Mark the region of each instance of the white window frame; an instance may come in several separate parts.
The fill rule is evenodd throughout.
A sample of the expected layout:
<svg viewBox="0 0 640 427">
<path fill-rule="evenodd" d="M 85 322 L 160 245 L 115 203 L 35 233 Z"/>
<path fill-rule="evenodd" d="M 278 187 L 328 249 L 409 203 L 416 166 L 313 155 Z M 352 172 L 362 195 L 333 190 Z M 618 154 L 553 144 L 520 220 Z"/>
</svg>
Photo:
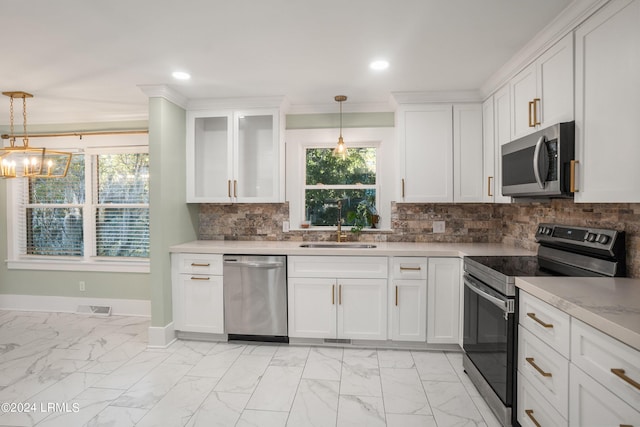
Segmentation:
<svg viewBox="0 0 640 427">
<path fill-rule="evenodd" d="M 306 155 L 306 148 L 334 148 L 340 130 L 336 128 L 329 129 L 291 129 L 286 131 L 286 199 L 289 203 L 289 212 L 290 230 L 313 231 L 330 231 L 338 228 L 329 226 L 318 226 L 307 228 L 301 228 L 300 224 L 305 220 L 305 211 Z M 395 179 L 395 129 L 391 127 L 376 127 L 372 128 L 353 128 L 343 129 L 343 135 L 347 147 L 376 147 L 376 202 L 378 213 L 381 219 L 377 229 L 370 231 L 390 231 L 391 202 L 393 197 L 393 183 Z M 367 233 L 370 229 L 366 228 L 362 231 Z"/>
<path fill-rule="evenodd" d="M 71 151 L 85 155 L 85 201 L 83 207 L 83 234 L 84 256 L 78 257 L 30 255 L 24 254 L 24 243 L 19 232 L 19 221 L 24 220 L 24 213 L 19 212 L 20 206 L 26 204 L 20 199 L 28 196 L 24 187 L 27 183 L 25 178 L 19 178 L 7 181 L 7 250 L 8 256 L 7 265 L 8 269 L 34 270 L 88 271 L 146 273 L 150 271 L 148 258 L 104 257 L 96 257 L 95 236 L 95 211 L 98 199 L 94 193 L 94 164 L 97 154 L 148 153 L 148 141 L 146 135 L 142 138 L 130 135 L 125 137 L 84 137 L 79 144 L 77 139 L 64 141 L 43 141 L 39 143 L 45 147 Z M 131 207 L 149 207 L 149 204 L 136 204 Z M 71 206 L 66 204 L 55 204 L 56 208 Z M 118 207 L 126 207 L 130 205 L 118 205 Z"/>
</svg>

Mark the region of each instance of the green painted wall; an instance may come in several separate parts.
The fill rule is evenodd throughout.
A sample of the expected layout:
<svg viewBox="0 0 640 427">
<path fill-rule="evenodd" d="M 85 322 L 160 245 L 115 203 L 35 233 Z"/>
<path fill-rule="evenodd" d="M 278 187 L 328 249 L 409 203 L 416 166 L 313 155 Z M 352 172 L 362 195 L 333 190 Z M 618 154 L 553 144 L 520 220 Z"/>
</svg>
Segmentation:
<svg viewBox="0 0 640 427">
<path fill-rule="evenodd" d="M 198 219 L 198 206 L 186 204 L 185 136 L 186 130 L 186 111 L 163 98 L 149 98 L 149 142 L 150 164 L 150 218 L 151 298 L 152 326 L 164 327 L 172 321 L 171 273 L 169 246 L 197 239 Z"/>
<path fill-rule="evenodd" d="M 311 129 L 338 128 L 340 125 L 340 115 L 337 113 L 326 113 L 324 114 L 290 114 L 286 116 L 286 129 Z M 395 117 L 393 112 L 372 112 L 370 113 L 343 113 L 343 128 L 381 127 L 395 127 Z"/>
</svg>

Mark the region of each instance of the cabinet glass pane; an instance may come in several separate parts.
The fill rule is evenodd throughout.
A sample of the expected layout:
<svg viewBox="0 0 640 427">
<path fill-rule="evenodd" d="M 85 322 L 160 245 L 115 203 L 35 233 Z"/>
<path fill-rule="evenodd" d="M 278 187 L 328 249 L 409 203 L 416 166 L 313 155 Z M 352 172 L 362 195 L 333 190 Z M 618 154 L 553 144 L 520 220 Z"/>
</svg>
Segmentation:
<svg viewBox="0 0 640 427">
<path fill-rule="evenodd" d="M 237 175 L 238 197 L 272 197 L 274 190 L 274 169 L 278 162 L 274 141 L 274 121 L 272 115 L 257 115 L 253 116 L 246 116 L 239 118 L 238 141 L 238 168 Z"/>
<path fill-rule="evenodd" d="M 228 117 L 195 118 L 195 146 L 194 167 L 195 180 L 194 184 L 196 197 L 228 197 L 228 181 L 229 177 L 228 166 L 228 140 L 229 130 Z"/>
</svg>

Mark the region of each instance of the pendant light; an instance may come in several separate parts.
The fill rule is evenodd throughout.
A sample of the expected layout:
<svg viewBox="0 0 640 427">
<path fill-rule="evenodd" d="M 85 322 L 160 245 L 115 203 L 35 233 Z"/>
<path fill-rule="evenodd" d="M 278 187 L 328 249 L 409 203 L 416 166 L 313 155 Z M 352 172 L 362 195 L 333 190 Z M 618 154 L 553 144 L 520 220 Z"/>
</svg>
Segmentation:
<svg viewBox="0 0 640 427">
<path fill-rule="evenodd" d="M 347 101 L 347 96 L 343 95 L 337 95 L 334 99 L 339 103 L 340 107 L 340 132 L 338 141 L 336 146 L 333 151 L 333 155 L 337 157 L 341 157 L 342 159 L 346 159 L 347 155 L 347 148 L 344 142 L 342 135 L 342 102 Z"/>
<path fill-rule="evenodd" d="M 0 146 L 0 177 L 5 178 L 27 177 L 36 178 L 60 178 L 66 176 L 73 153 L 57 151 L 48 151 L 44 148 L 29 148 L 29 136 L 27 130 L 27 119 L 26 100 L 34 95 L 22 91 L 2 92 L 10 98 L 10 135 L 2 135 L 2 139 L 9 139 L 9 147 Z M 23 117 L 23 135 L 14 134 L 14 102 L 15 98 L 22 99 Z M 21 138 L 23 145 L 16 145 L 16 138 Z"/>
</svg>

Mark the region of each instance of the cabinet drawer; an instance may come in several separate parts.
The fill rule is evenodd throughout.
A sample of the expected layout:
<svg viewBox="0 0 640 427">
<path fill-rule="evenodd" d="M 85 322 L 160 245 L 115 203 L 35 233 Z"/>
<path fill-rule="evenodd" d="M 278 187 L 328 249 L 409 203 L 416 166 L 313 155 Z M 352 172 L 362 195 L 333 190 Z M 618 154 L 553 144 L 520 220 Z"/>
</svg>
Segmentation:
<svg viewBox="0 0 640 427">
<path fill-rule="evenodd" d="M 556 308 L 524 292 L 520 292 L 519 309 L 519 323 L 525 328 L 569 360 L 570 349 L 570 316 Z"/>
<path fill-rule="evenodd" d="M 210 275 L 222 275 L 223 269 L 223 256 L 218 254 L 192 254 L 173 254 L 174 260 L 179 273 L 189 274 Z"/>
<path fill-rule="evenodd" d="M 522 427 L 536 427 L 540 426 L 559 427 L 567 427 L 567 421 L 521 374 L 518 378 L 517 409 L 517 417 L 518 421 Z"/>
<path fill-rule="evenodd" d="M 570 375 L 571 379 L 570 388 L 571 396 L 569 418 L 571 427 L 629 426 L 640 426 L 640 413 L 592 378 L 572 363 L 570 367 Z"/>
<path fill-rule="evenodd" d="M 525 329 L 520 326 L 518 340 L 518 370 L 521 376 L 527 379 L 530 384 L 566 419 L 568 416 L 568 395 L 569 373 L 569 361 Z"/>
<path fill-rule="evenodd" d="M 571 342 L 572 362 L 633 407 L 640 408 L 640 352 L 578 320 L 572 319 Z"/>
<path fill-rule="evenodd" d="M 341 278 L 387 278 L 388 274 L 388 261 L 387 257 L 340 256 L 292 256 L 288 258 L 288 277 L 318 277 Z"/>
<path fill-rule="evenodd" d="M 394 279 L 410 280 L 411 279 L 427 279 L 427 257 L 394 257 L 392 260 L 392 270 Z"/>
</svg>

